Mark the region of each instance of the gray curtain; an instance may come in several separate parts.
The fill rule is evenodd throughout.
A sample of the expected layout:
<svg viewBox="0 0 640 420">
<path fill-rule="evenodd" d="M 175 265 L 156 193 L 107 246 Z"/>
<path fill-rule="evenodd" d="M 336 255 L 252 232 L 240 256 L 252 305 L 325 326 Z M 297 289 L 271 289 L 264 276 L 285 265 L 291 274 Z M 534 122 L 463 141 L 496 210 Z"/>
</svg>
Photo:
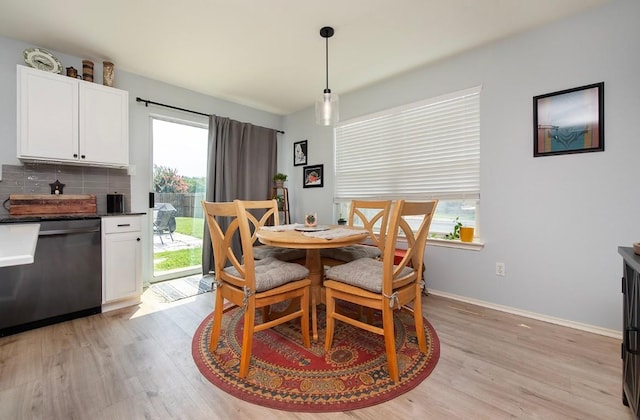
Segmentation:
<svg viewBox="0 0 640 420">
<path fill-rule="evenodd" d="M 209 124 L 207 184 L 205 197 L 206 201 L 227 202 L 235 199 L 250 200 L 263 200 L 271 198 L 272 178 L 276 172 L 277 164 L 277 130 L 270 129 L 236 121 L 224 117 L 210 116 Z M 207 274 L 214 269 L 213 260 L 213 250 L 207 225 L 205 229 L 203 240 L 203 274 Z"/>
</svg>

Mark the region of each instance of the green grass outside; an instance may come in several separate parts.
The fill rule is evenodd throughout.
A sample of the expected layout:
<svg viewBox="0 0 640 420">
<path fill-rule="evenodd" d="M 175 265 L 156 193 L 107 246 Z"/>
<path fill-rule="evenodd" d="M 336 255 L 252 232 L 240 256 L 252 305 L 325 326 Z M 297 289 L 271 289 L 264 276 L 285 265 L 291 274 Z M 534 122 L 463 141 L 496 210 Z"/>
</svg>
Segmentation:
<svg viewBox="0 0 640 420">
<path fill-rule="evenodd" d="M 189 267 L 202 264 L 202 247 L 195 248 L 172 251 L 167 251 L 158 253 L 154 253 L 154 271 L 165 271 Z"/>
<path fill-rule="evenodd" d="M 204 223 L 204 219 L 200 218 L 180 217 L 176 217 L 176 232 L 187 235 L 203 239 Z"/>
<path fill-rule="evenodd" d="M 154 271 L 167 271 L 199 265 L 202 263 L 202 247 L 195 248 L 154 253 Z M 175 232 L 203 239 L 204 219 L 185 217 L 176 217 L 176 228 Z"/>
</svg>

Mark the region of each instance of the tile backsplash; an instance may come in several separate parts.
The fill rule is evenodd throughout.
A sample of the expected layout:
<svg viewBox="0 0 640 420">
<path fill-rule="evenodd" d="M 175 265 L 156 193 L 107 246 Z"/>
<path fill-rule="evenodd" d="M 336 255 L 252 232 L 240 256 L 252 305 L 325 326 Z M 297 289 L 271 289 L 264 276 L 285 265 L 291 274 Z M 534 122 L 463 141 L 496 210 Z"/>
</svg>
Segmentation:
<svg viewBox="0 0 640 420">
<path fill-rule="evenodd" d="M 64 185 L 63 194 L 92 194 L 96 196 L 98 214 L 103 214 L 107 212 L 106 193 L 119 193 L 124 195 L 125 207 L 125 212 L 131 211 L 129 201 L 131 188 L 130 179 L 126 169 L 119 169 L 95 167 L 88 167 L 39 163 L 26 163 L 22 165 L 2 165 L 2 179 L 0 183 L 0 200 L 3 204 L 0 208 L 0 217 L 8 214 L 9 201 L 5 202 L 11 194 L 51 194 L 50 184 L 57 180 Z"/>
</svg>

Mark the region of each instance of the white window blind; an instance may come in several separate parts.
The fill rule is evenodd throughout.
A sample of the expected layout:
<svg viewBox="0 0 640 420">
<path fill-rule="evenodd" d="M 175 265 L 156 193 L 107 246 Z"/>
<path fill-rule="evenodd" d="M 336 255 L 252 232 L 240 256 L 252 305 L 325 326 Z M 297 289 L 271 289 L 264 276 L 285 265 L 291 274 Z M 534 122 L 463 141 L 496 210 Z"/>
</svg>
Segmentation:
<svg viewBox="0 0 640 420">
<path fill-rule="evenodd" d="M 335 200 L 339 201 L 363 198 L 404 199 L 423 200 L 435 198 L 443 200 L 468 199 L 478 199 L 480 194 L 479 170 L 480 166 L 480 120 L 479 103 L 480 87 L 465 90 L 341 123 L 335 128 Z"/>
</svg>

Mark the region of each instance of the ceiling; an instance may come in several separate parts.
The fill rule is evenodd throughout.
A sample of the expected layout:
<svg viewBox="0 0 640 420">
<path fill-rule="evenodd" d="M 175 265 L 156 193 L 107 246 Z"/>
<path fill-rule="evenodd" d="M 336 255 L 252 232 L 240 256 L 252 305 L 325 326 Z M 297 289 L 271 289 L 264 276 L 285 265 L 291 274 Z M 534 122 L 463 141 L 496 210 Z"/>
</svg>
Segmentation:
<svg viewBox="0 0 640 420">
<path fill-rule="evenodd" d="M 2 0 L 0 7 L 0 35 L 98 63 L 104 60 L 112 61 L 118 69 L 277 114 L 284 115 L 312 106 L 325 87 L 325 41 L 319 34 L 320 27 L 333 26 L 336 34 L 329 40 L 329 86 L 334 93 L 344 94 L 415 68 L 576 13 L 611 0 L 327 0 L 320 1 L 288 0 L 110 0 L 103 1 L 50 0 Z"/>
</svg>

